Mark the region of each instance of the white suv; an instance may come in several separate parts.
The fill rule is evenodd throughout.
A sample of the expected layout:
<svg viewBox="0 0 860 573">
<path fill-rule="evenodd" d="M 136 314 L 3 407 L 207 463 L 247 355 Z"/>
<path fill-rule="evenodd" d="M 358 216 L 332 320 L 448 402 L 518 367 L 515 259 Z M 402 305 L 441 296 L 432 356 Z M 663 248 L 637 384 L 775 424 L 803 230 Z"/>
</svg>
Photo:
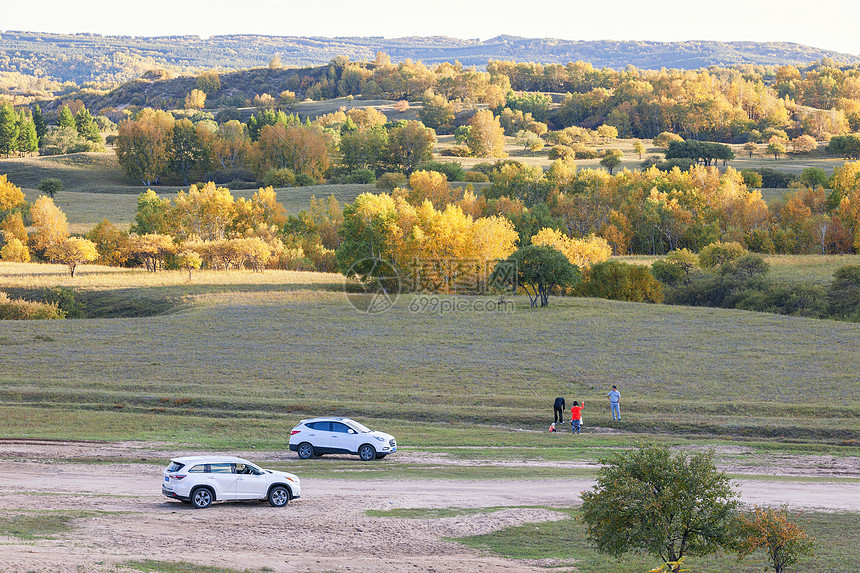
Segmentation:
<svg viewBox="0 0 860 573">
<path fill-rule="evenodd" d="M 362 424 L 349 418 L 337 417 L 321 417 L 302 421 L 292 429 L 289 444 L 290 451 L 297 451 L 299 458 L 306 459 L 324 454 L 339 453 L 356 454 L 364 461 L 383 458 L 387 455 L 396 451 L 396 442 L 393 436 L 383 432 L 373 431 Z"/>
<path fill-rule="evenodd" d="M 301 493 L 299 478 L 291 473 L 275 471 L 261 468 L 242 458 L 227 456 L 176 457 L 163 472 L 162 493 L 168 497 L 178 499 L 199 509 L 208 507 L 213 501 L 232 500 L 268 500 L 273 507 L 283 507 L 292 499 L 299 498 Z"/>
</svg>

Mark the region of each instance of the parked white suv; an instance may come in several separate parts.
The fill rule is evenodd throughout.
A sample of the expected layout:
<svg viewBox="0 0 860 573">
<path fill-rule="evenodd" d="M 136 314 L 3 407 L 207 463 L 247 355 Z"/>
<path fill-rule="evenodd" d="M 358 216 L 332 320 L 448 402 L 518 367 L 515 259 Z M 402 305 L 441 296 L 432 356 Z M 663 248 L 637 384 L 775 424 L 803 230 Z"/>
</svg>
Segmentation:
<svg viewBox="0 0 860 573">
<path fill-rule="evenodd" d="M 273 507 L 283 507 L 292 499 L 299 498 L 301 493 L 299 478 L 295 474 L 264 469 L 242 458 L 227 456 L 175 457 L 163 472 L 162 493 L 168 497 L 191 503 L 196 509 L 205 508 L 215 501 L 238 500 L 268 500 Z"/>
<path fill-rule="evenodd" d="M 302 421 L 292 429 L 289 444 L 290 451 L 297 451 L 299 458 L 305 459 L 326 454 L 339 453 L 356 454 L 364 461 L 383 458 L 387 455 L 396 451 L 396 442 L 393 436 L 383 432 L 373 431 L 357 421 L 342 417 L 320 417 Z"/>
</svg>

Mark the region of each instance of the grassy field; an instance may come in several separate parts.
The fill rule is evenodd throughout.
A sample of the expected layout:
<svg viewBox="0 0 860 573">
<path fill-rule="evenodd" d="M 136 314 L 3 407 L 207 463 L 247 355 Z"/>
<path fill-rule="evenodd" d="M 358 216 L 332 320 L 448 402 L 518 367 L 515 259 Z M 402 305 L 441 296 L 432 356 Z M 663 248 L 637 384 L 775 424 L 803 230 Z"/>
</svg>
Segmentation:
<svg viewBox="0 0 860 573">
<path fill-rule="evenodd" d="M 615 383 L 623 393 L 624 421 L 615 428 L 637 434 L 756 440 L 782 440 L 854 450 L 860 438 L 860 409 L 852 399 L 858 388 L 860 325 L 712 309 L 673 307 L 581 299 L 553 299 L 548 309 L 530 310 L 525 299 L 517 299 L 514 312 L 412 312 L 406 296 L 385 313 L 368 315 L 352 309 L 335 276 L 310 273 L 197 273 L 190 284 L 183 272 L 149 275 L 136 271 L 88 272 L 81 270 L 81 286 L 104 289 L 113 296 L 181 299 L 171 314 L 154 317 L 0 323 L 0 393 L 6 434 L 18 436 L 94 439 L 147 439 L 242 447 L 283 447 L 285 432 L 302 416 L 333 412 L 375 419 L 396 431 L 403 444 L 416 447 L 467 445 L 546 446 L 545 427 L 555 395 L 587 401 L 587 427 L 612 427 L 604 394 Z M 20 265 L 0 264 L 0 285 L 47 286 L 62 280 L 61 268 L 29 278 Z M 46 265 L 30 265 L 35 272 L 47 270 Z"/>
<path fill-rule="evenodd" d="M 535 524 L 526 524 L 483 535 L 458 539 L 461 543 L 509 558 L 518 559 L 540 560 L 544 566 L 561 567 L 575 567 L 580 573 L 602 573 L 606 571 L 621 573 L 639 573 L 660 566 L 659 560 L 649 555 L 628 554 L 619 559 L 598 553 L 587 541 L 585 528 L 577 510 L 560 510 L 570 516 L 565 519 Z M 860 554 L 855 550 L 860 540 L 860 515 L 848 513 L 810 513 L 801 514 L 798 522 L 811 535 L 819 540 L 812 556 L 802 556 L 792 571 L 826 571 L 834 573 L 850 573 L 860 570 Z M 707 556 L 688 556 L 683 566 L 700 573 L 723 573 L 727 571 L 749 573 L 767 570 L 767 562 L 763 552 L 758 552 L 739 562 L 735 554 L 720 553 Z"/>
</svg>

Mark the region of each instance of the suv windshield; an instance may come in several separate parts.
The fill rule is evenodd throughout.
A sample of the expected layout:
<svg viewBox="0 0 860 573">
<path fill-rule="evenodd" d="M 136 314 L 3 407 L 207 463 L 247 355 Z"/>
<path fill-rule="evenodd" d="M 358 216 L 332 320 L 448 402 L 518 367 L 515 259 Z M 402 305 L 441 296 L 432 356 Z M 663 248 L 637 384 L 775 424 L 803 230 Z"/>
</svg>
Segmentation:
<svg viewBox="0 0 860 573">
<path fill-rule="evenodd" d="M 350 424 L 354 429 L 360 433 L 368 433 L 372 431 L 367 427 L 360 423 L 355 421 L 351 421 Z"/>
</svg>

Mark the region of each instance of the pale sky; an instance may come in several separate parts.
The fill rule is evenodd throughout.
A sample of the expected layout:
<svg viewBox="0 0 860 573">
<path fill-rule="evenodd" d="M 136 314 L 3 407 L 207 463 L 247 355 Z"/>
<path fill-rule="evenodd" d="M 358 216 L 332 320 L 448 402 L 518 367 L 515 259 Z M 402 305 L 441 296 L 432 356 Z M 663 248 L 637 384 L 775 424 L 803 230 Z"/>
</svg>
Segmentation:
<svg viewBox="0 0 860 573">
<path fill-rule="evenodd" d="M 406 0 L 383 2 L 360 0 L 213 0 L 202 2 L 175 0 L 151 0 L 141 3 L 118 0 L 44 0 L 35 4 L 14 0 L 0 12 L 0 29 L 51 32 L 89 32 L 110 35 L 215 35 L 247 33 L 288 36 L 382 36 L 389 37 L 441 35 L 466 39 L 478 38 L 485 40 L 501 34 L 529 37 L 551 37 L 572 40 L 646 40 L 659 41 L 714 40 L 785 41 L 860 55 L 860 3 L 855 0 L 720 0 L 711 3 L 692 0 L 567 0 L 521 1 L 455 0 Z"/>
</svg>

